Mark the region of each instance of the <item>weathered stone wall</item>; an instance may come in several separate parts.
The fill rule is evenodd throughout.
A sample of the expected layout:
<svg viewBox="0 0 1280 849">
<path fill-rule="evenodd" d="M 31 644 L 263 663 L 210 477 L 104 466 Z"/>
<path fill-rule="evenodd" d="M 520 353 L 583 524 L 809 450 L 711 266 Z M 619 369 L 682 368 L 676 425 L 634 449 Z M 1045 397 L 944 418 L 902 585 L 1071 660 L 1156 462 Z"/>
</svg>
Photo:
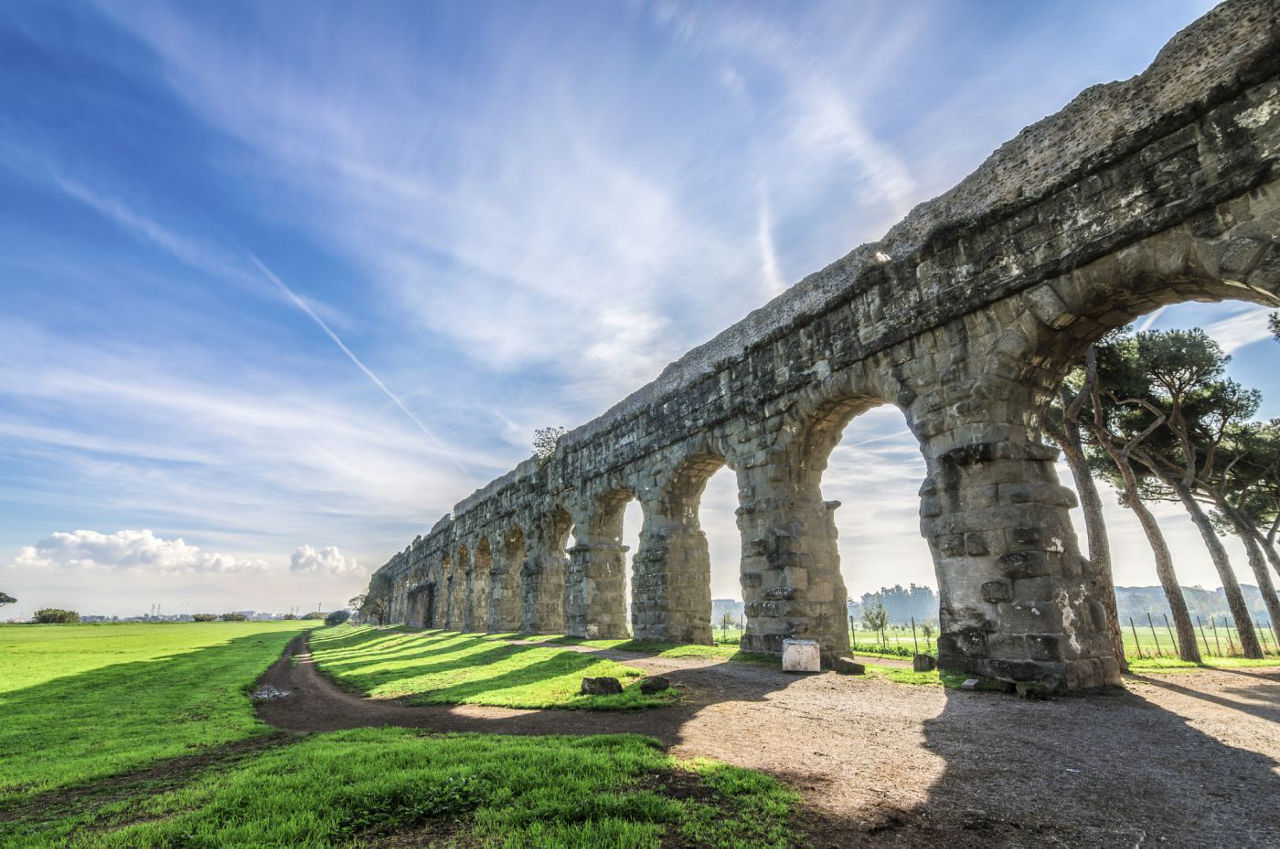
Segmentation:
<svg viewBox="0 0 1280 849">
<path fill-rule="evenodd" d="M 1172 40 L 1148 70 L 1132 80 L 1089 88 L 1061 112 L 1024 130 L 952 191 L 918 207 L 879 242 L 860 247 L 669 366 L 659 378 L 564 437 L 547 464 L 527 461 L 456 505 L 454 511 L 378 571 L 389 580 L 391 619 L 438 627 L 619 636 L 626 632 L 622 509 L 634 497 L 645 511 L 632 588 L 635 637 L 705 642 L 710 636 L 709 563 L 697 507 L 706 479 L 725 464 L 738 476 L 746 649 L 778 652 L 785 637 L 817 638 L 827 661 L 848 648 L 833 513 L 839 504 L 824 501 L 819 484 L 828 456 L 851 418 L 878 404 L 897 404 L 919 442 L 930 474 L 921 487 L 921 528 L 935 558 L 941 597 L 940 663 L 944 668 L 1071 689 L 1115 682 L 1093 567 L 1081 554 L 1067 515 L 1075 496 L 1056 481 L 1053 450 L 1041 444 L 1034 422 L 1051 389 L 1089 343 L 1159 305 L 1192 299 L 1241 299 L 1280 305 L 1280 24 L 1275 0 L 1226 2 Z"/>
</svg>

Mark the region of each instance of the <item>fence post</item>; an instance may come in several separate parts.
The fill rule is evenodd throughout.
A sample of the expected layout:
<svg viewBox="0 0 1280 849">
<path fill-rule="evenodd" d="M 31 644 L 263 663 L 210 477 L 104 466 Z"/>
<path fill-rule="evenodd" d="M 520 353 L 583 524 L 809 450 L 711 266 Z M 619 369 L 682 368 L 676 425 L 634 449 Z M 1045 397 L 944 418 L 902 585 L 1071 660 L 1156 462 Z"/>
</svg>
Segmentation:
<svg viewBox="0 0 1280 849">
<path fill-rule="evenodd" d="M 919 654 L 918 642 L 916 638 L 916 629 L 914 619 L 914 617 L 911 617 L 911 625 L 913 637 L 913 643 L 916 654 Z"/>
<path fill-rule="evenodd" d="M 1132 630 L 1135 642 L 1135 648 L 1139 658 L 1142 658 L 1143 656 L 1137 631 L 1132 617 L 1129 617 Z"/>
<path fill-rule="evenodd" d="M 1163 657 L 1162 652 L 1150 613 L 1147 611 L 1147 616 L 1150 629 L 1153 635 L 1153 639 L 1155 643 L 1157 656 Z"/>
<path fill-rule="evenodd" d="M 1228 618 L 1224 614 L 1224 629 L 1227 633 L 1231 654 L 1235 656 L 1236 650 L 1231 633 L 1231 629 Z"/>
<path fill-rule="evenodd" d="M 1215 644 L 1217 652 L 1217 656 L 1223 656 L 1221 650 L 1220 641 L 1216 627 L 1216 620 L 1211 616 L 1210 618 L 1212 631 L 1215 635 Z"/>
</svg>

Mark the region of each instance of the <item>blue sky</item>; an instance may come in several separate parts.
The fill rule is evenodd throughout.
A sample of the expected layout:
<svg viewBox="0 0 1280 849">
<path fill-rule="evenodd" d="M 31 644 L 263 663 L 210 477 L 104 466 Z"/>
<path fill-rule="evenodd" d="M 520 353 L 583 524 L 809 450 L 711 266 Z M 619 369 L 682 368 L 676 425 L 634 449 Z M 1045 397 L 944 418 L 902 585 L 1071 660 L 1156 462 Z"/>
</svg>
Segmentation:
<svg viewBox="0 0 1280 849">
<path fill-rule="evenodd" d="M 166 610 L 334 606 L 360 589 L 367 574 L 474 488 L 526 457 L 535 426 L 580 424 L 794 281 L 883 232 L 915 204 L 947 189 L 1024 125 L 1060 108 L 1084 86 L 1139 73 L 1171 35 L 1210 7 L 1204 2 L 1060 3 L 291 3 L 38 3 L 0 5 L 0 588 L 22 599 L 17 614 L 48 604 L 123 615 L 161 602 Z M 827 495 L 845 502 L 840 515 L 846 579 L 854 593 L 897 581 L 934 582 L 914 511 L 923 466 L 895 410 L 880 410 L 854 423 L 832 462 Z M 1272 348 L 1260 340 L 1260 311 L 1229 305 L 1168 310 L 1153 325 L 1208 324 L 1236 352 L 1235 374 L 1268 392 L 1268 415 L 1280 414 Z M 715 594 L 734 595 L 732 487 L 716 479 L 702 514 L 716 554 Z M 1216 586 L 1208 560 L 1189 552 L 1184 579 Z M 1121 583 L 1154 582 L 1137 545 Z"/>
</svg>

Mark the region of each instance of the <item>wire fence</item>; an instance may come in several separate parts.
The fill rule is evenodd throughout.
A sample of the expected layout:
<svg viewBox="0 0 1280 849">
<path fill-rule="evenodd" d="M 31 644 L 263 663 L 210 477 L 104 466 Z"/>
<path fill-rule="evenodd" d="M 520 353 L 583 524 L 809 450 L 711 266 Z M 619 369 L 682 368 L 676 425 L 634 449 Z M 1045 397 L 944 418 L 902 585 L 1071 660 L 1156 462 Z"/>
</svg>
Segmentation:
<svg viewBox="0 0 1280 849">
<path fill-rule="evenodd" d="M 937 624 L 933 623 L 891 624 L 882 632 L 862 627 L 855 620 L 850 627 L 850 644 L 854 651 L 877 652 L 907 656 L 917 653 L 936 654 Z M 1123 630 L 1125 654 L 1131 658 L 1178 658 L 1178 646 L 1176 633 L 1167 615 L 1147 613 L 1139 617 L 1127 617 Z M 1244 657 L 1238 632 L 1231 618 L 1224 616 L 1193 617 L 1200 652 L 1203 657 Z M 721 644 L 738 644 L 743 634 L 744 622 L 739 618 L 726 626 L 723 620 L 714 624 L 714 640 Z M 1255 632 L 1266 656 L 1280 656 L 1280 649 L 1269 621 L 1256 621 Z"/>
<path fill-rule="evenodd" d="M 1143 617 L 1129 617 L 1124 630 L 1124 643 L 1126 656 L 1140 658 L 1178 658 L 1178 646 L 1176 632 L 1166 614 L 1154 615 L 1148 612 Z M 1203 657 L 1243 657 L 1243 651 L 1238 631 L 1230 617 L 1224 616 L 1193 617 L 1198 647 Z M 1280 655 L 1280 648 L 1277 644 L 1270 622 L 1256 621 L 1255 631 L 1266 655 Z"/>
<path fill-rule="evenodd" d="M 885 653 L 909 657 L 916 653 L 936 654 L 936 641 L 938 626 L 936 622 L 918 623 L 891 624 L 882 632 L 866 628 L 859 623 L 852 623 L 850 629 L 850 645 L 854 651 Z M 713 623 L 713 636 L 715 643 L 723 645 L 738 644 L 743 634 L 743 621 L 738 617 L 726 625 L 723 619 Z"/>
</svg>

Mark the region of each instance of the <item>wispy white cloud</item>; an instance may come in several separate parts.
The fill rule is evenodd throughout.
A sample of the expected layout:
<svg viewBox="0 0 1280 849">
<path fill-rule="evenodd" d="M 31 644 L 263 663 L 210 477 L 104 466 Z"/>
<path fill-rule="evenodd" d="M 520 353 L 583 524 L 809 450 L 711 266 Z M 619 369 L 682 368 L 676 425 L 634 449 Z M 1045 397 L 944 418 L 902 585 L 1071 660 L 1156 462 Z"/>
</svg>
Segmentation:
<svg viewBox="0 0 1280 849">
<path fill-rule="evenodd" d="M 398 535 L 426 525 L 468 490 L 468 481 L 449 464 L 447 456 L 389 410 L 370 409 L 362 389 L 337 381 L 323 389 L 289 375 L 270 372 L 228 374 L 218 354 L 171 348 L 162 362 L 151 355 L 145 342 L 113 344 L 108 352 L 92 340 L 72 341 L 20 323 L 0 321 L 0 396 L 6 412 L 0 419 L 0 435 L 11 458 L 24 457 L 63 474 L 49 474 L 39 481 L 40 497 L 26 480 L 13 496 L 55 498 L 61 503 L 92 501 L 100 507 L 149 513 L 274 536 L 282 528 L 319 534 L 340 515 L 349 523 L 374 521 L 399 526 L 353 542 L 362 551 L 399 547 Z M 506 467 L 503 458 L 468 450 L 464 461 L 491 474 Z"/>
<path fill-rule="evenodd" d="M 191 266 L 223 279 L 234 279 L 243 275 L 243 271 L 229 262 L 226 255 L 209 244 L 176 232 L 153 218 L 140 213 L 117 198 L 101 192 L 81 182 L 53 172 L 52 181 L 63 192 L 109 219 L 118 225 Z"/>
<path fill-rule="evenodd" d="M 491 69 L 485 98 L 417 115 L 404 104 L 420 99 L 398 82 L 415 59 L 396 42 L 380 47 L 378 64 L 367 68 L 365 54 L 335 53 L 314 77 L 301 76 L 253 40 L 230 44 L 168 12 L 144 17 L 111 6 L 119 22 L 149 43 L 164 60 L 175 89 L 216 127 L 248 145 L 265 179 L 316 202 L 288 209 L 334 239 L 423 329 L 455 343 L 459 353 L 491 369 L 535 371 L 562 382 L 574 416 L 596 412 L 648 379 L 685 350 L 754 308 L 786 285 L 774 233 L 779 222 L 793 220 L 813 186 L 837 181 L 846 186 L 846 214 L 881 203 L 875 225 L 887 224 L 913 200 L 911 178 L 892 150 L 870 132 L 847 96 L 815 72 L 802 51 L 741 10 L 729 17 L 670 3 L 651 10 L 683 51 L 715 55 L 698 86 L 730 91 L 741 108 L 750 109 L 741 60 L 783 88 L 788 115 L 769 115 L 753 125 L 751 139 L 715 139 L 725 150 L 725 172 L 745 159 L 755 173 L 740 192 L 748 202 L 758 179 L 786 183 L 777 198 L 764 198 L 746 209 L 700 192 L 702 148 L 658 136 L 619 137 L 615 120 L 570 85 L 579 56 L 534 54 L 541 42 L 516 38 Z M 802 258 L 815 267 L 850 248 L 854 236 L 828 216 L 821 255 Z M 909 34 L 877 41 L 876 62 L 888 61 Z M 733 246 L 754 238 L 762 247 L 759 264 Z M 439 80 L 428 79 L 424 91 L 455 104 Z M 355 24 L 343 35 L 355 46 L 368 36 Z M 405 137 L 425 140 L 417 148 L 402 143 Z M 764 287 L 743 286 L 764 275 Z"/>
<path fill-rule="evenodd" d="M 1134 329 L 1139 332 L 1144 332 L 1152 328 L 1159 320 L 1167 308 L 1166 306 L 1162 306 L 1142 317 L 1134 324 Z"/>
<path fill-rule="evenodd" d="M 761 274 L 765 283 L 765 289 L 768 296 L 772 297 L 782 292 L 786 286 L 779 264 L 773 236 L 773 224 L 771 206 L 766 186 L 762 186 L 760 190 L 758 217 L 757 242 L 761 257 Z"/>
<path fill-rule="evenodd" d="M 731 63 L 726 62 L 721 65 L 718 76 L 719 81 L 733 96 L 744 103 L 748 103 L 751 97 L 745 81 L 740 73 Z"/>
<path fill-rule="evenodd" d="M 343 315 L 330 305 L 314 300 L 304 300 L 295 295 L 290 297 L 276 288 L 262 286 L 260 279 L 231 247 L 181 230 L 165 223 L 125 197 L 95 185 L 89 180 L 68 176 L 65 166 L 46 153 L 26 149 L 15 141 L 0 147 L 0 162 L 32 179 L 49 185 L 96 213 L 141 242 L 159 249 L 191 268 L 225 285 L 232 285 L 270 301 L 288 298 L 290 304 L 296 298 L 304 303 L 306 310 L 328 325 L 344 323 Z"/>
<path fill-rule="evenodd" d="M 883 201 L 898 215 L 906 211 L 916 196 L 916 185 L 907 167 L 886 143 L 877 138 L 857 114 L 854 105 L 835 87 L 815 82 L 802 87 L 796 95 L 797 118 L 794 127 L 801 144 L 821 154 L 833 157 L 846 157 L 858 170 L 861 179 L 854 184 L 860 202 L 871 204 Z"/>
<path fill-rule="evenodd" d="M 1236 314 L 1209 324 L 1204 329 L 1211 337 L 1221 345 L 1225 353 L 1231 354 L 1249 345 L 1274 338 L 1269 325 L 1269 318 L 1273 310 L 1262 306 L 1250 306 Z"/>
</svg>

